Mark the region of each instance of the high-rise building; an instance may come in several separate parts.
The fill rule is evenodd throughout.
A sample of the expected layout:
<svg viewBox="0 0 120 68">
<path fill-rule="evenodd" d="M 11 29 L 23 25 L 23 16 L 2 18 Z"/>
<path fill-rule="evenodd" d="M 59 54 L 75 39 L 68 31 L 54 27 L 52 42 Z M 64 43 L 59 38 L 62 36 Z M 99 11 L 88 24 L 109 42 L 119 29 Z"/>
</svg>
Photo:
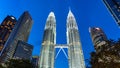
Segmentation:
<svg viewBox="0 0 120 68">
<path fill-rule="evenodd" d="M 39 55 L 41 55 L 39 61 L 39 68 L 54 68 L 54 49 L 56 42 L 56 23 L 55 16 L 53 12 L 51 12 L 48 16 L 46 23 L 45 30 L 44 29 L 44 34 L 42 44 L 41 54 Z"/>
<path fill-rule="evenodd" d="M 29 13 L 27 12 L 29 11 L 27 11 L 23 13 L 18 20 L 14 28 L 11 33 L 9 38 L 5 44 L 5 50 L 1 53 L 0 60 L 2 62 L 8 61 L 7 60 L 12 58 L 16 48 L 17 44 L 19 40 L 26 42 L 28 41 L 28 39 L 32 25 L 33 22 L 31 17 Z"/>
<path fill-rule="evenodd" d="M 118 25 L 120 26 L 120 0 L 103 0 L 103 1 L 111 13 L 112 15 L 115 19 Z"/>
<path fill-rule="evenodd" d="M 91 27 L 90 29 L 89 27 L 89 32 L 90 32 L 93 43 L 96 50 L 96 52 L 100 52 L 102 48 L 100 47 L 102 46 L 106 46 L 107 45 L 106 42 L 108 40 L 107 37 L 101 28 L 95 27 Z"/>
<path fill-rule="evenodd" d="M 47 21 L 44 32 L 41 51 L 39 62 L 39 68 L 54 68 L 54 61 L 57 57 L 60 51 L 62 50 L 64 53 L 66 57 L 66 58 L 70 59 L 68 60 L 69 62 L 69 68 L 85 68 L 85 67 L 82 49 L 80 41 L 78 27 L 74 16 L 71 11 L 70 9 L 68 14 L 67 21 L 67 45 L 65 44 L 56 44 L 56 21 L 55 16 L 53 12 L 50 13 L 47 19 Z M 54 55 L 55 57 L 55 48 L 60 48 L 60 49 L 57 54 L 55 58 Z M 68 57 L 67 54 L 64 49 L 64 48 L 68 48 Z"/>
<path fill-rule="evenodd" d="M 31 61 L 33 65 L 33 68 L 38 68 L 38 66 L 39 56 L 32 56 L 32 61 Z"/>
<path fill-rule="evenodd" d="M 4 48 L 4 44 L 5 44 L 11 32 L 14 27 L 14 26 L 16 23 L 16 18 L 12 16 L 10 16 L 8 15 L 3 21 L 0 26 L 0 54 L 1 52 Z"/>
<path fill-rule="evenodd" d="M 18 41 L 17 46 L 15 52 L 13 56 L 14 59 L 24 59 L 31 60 L 32 58 L 32 54 L 33 46 L 27 43 L 22 41 Z"/>
<path fill-rule="evenodd" d="M 78 28 L 75 17 L 74 16 L 72 12 L 71 11 L 70 9 L 67 17 L 67 38 L 68 52 L 69 64 L 69 68 L 85 68 L 84 59 L 82 48 L 81 44 L 80 39 Z"/>
</svg>

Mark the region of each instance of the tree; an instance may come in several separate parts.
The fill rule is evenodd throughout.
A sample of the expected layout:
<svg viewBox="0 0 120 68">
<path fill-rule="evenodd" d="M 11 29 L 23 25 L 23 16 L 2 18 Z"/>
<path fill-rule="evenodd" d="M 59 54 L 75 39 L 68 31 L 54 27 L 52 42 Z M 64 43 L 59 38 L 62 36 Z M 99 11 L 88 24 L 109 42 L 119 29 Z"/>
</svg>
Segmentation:
<svg viewBox="0 0 120 68">
<path fill-rule="evenodd" d="M 0 68 L 6 68 L 1 64 L 0 64 Z"/>
<path fill-rule="evenodd" d="M 33 67 L 32 63 L 28 60 L 20 59 L 11 59 L 7 62 L 6 63 L 6 67 L 9 68 L 33 68 Z"/>
<path fill-rule="evenodd" d="M 101 48 L 103 48 L 101 52 L 98 53 L 94 52 L 91 53 L 91 59 L 90 63 L 92 68 L 120 68 L 120 40 L 116 41 L 118 42 L 113 42 L 113 40 L 106 41 L 108 42 L 108 47 L 101 46 L 103 47 Z"/>
</svg>

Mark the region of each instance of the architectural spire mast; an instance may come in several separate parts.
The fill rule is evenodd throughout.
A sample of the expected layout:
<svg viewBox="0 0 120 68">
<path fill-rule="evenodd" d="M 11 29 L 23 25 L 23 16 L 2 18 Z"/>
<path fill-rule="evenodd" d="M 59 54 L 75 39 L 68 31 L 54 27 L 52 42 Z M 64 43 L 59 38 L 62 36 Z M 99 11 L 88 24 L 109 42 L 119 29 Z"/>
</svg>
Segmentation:
<svg viewBox="0 0 120 68">
<path fill-rule="evenodd" d="M 84 60 L 83 51 L 82 53 L 82 48 L 81 44 L 80 39 L 78 28 L 76 20 L 71 10 L 69 8 L 69 12 L 67 18 L 67 38 L 68 52 L 69 64 L 69 68 L 85 68 Z"/>
<path fill-rule="evenodd" d="M 84 56 L 83 55 L 81 43 L 80 41 L 78 28 L 76 20 L 70 8 L 69 9 L 69 10 L 67 18 L 67 33 L 66 31 L 67 35 L 67 45 L 65 44 L 56 44 L 56 23 L 55 16 L 53 12 L 50 12 L 50 14 L 48 16 L 46 23 L 44 34 L 43 39 L 41 52 L 40 59 L 40 63 L 39 68 L 54 68 L 54 61 L 57 57 L 59 55 L 60 51 L 64 51 L 63 52 L 65 56 L 65 57 L 69 59 L 68 62 L 69 60 L 69 68 L 85 68 L 84 60 Z M 55 52 L 55 48 L 60 48 L 57 54 L 56 53 L 56 57 L 54 57 L 55 53 L 54 50 Z M 65 48 L 67 48 L 68 52 L 68 56 L 64 49 Z"/>
<path fill-rule="evenodd" d="M 54 61 L 55 57 L 54 56 L 54 50 L 55 52 L 54 48 L 56 43 L 56 23 L 55 16 L 53 12 L 49 12 L 51 13 L 48 15 L 47 21 L 46 19 L 46 24 L 45 28 L 44 33 L 42 44 L 42 46 L 40 58 L 39 63 L 40 61 L 39 65 L 39 68 L 54 68 Z"/>
</svg>

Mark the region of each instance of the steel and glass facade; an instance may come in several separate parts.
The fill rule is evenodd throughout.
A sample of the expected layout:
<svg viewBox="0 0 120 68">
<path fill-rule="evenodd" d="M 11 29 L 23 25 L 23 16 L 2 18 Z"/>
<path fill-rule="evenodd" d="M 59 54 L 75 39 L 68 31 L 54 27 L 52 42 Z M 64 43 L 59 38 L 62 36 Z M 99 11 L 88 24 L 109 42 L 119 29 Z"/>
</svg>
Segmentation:
<svg viewBox="0 0 120 68">
<path fill-rule="evenodd" d="M 4 62 L 13 57 L 13 55 L 17 46 L 18 41 L 20 40 L 26 42 L 28 41 L 28 39 L 32 25 L 33 22 L 31 17 L 29 13 L 27 12 L 29 11 L 27 11 L 23 13 L 18 20 L 15 26 L 10 35 L 10 36 L 7 41 L 5 45 L 6 46 L 5 49 L 1 54 L 0 61 L 3 62 Z"/>
<path fill-rule="evenodd" d="M 84 59 L 84 57 L 81 44 L 80 39 L 78 28 L 75 17 L 74 16 L 72 12 L 71 11 L 70 9 L 67 17 L 67 38 L 68 52 L 69 66 L 69 68 L 85 68 Z"/>
<path fill-rule="evenodd" d="M 45 28 L 44 33 L 42 44 L 41 52 L 39 62 L 39 68 L 54 68 L 54 59 L 55 61 L 54 56 L 55 52 L 54 49 L 56 42 L 56 23 L 55 16 L 53 12 L 51 12 L 48 16 L 46 23 L 46 24 Z"/>
<path fill-rule="evenodd" d="M 4 48 L 4 45 L 8 39 L 9 36 L 11 32 L 14 27 L 14 25 L 15 25 L 17 21 L 15 17 L 14 16 L 10 16 L 8 15 L 3 21 L 0 26 L 0 54 L 1 52 Z"/>
<path fill-rule="evenodd" d="M 71 11 L 69 11 L 67 19 L 67 44 L 56 44 L 56 23 L 55 16 L 53 12 L 50 13 L 47 19 L 47 21 L 44 32 L 41 51 L 39 62 L 39 68 L 55 68 L 54 65 L 55 62 L 54 61 L 57 57 L 60 51 L 62 50 L 64 53 L 69 62 L 69 68 L 85 68 L 84 59 L 83 53 L 81 45 L 79 33 L 77 24 L 74 16 Z M 57 54 L 55 58 L 55 48 L 60 48 L 60 49 Z M 66 54 L 63 48 L 68 48 L 68 55 L 67 57 L 67 52 Z"/>
<path fill-rule="evenodd" d="M 32 58 L 32 56 L 33 46 L 27 43 L 22 41 L 18 41 L 17 46 L 15 50 L 15 52 L 13 56 L 14 59 L 24 59 L 31 60 Z"/>
<path fill-rule="evenodd" d="M 120 0 L 103 0 L 103 1 L 111 13 L 112 15 L 115 19 L 118 25 L 120 26 Z"/>
</svg>

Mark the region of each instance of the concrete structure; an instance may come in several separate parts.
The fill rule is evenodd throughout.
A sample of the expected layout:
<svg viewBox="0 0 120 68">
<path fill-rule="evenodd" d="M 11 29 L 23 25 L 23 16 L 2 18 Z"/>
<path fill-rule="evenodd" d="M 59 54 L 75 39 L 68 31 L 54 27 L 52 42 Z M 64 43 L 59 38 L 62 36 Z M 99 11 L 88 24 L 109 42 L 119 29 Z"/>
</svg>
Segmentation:
<svg viewBox="0 0 120 68">
<path fill-rule="evenodd" d="M 101 46 L 106 46 L 107 45 L 106 41 L 108 40 L 107 37 L 101 28 L 95 27 L 91 27 L 89 30 L 89 31 L 91 35 L 92 40 L 95 48 L 96 52 L 100 52 L 102 48 Z"/>
</svg>

